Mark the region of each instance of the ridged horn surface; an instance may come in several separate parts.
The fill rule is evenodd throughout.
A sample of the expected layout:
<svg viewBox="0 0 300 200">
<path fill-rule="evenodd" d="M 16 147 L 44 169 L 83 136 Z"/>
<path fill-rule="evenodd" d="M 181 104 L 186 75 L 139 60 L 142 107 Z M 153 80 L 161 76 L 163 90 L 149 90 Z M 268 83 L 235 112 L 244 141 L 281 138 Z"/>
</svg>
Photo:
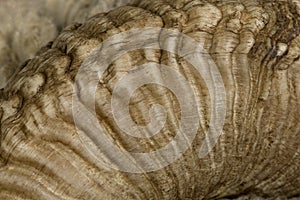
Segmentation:
<svg viewBox="0 0 300 200">
<path fill-rule="evenodd" d="M 241 194 L 246 194 L 269 198 L 299 197 L 300 193 L 300 62 L 299 57 L 300 53 L 300 1 L 256 1 L 252 0 L 238 1 L 145 0 L 136 2 L 131 6 L 120 7 L 107 13 L 98 14 L 84 23 L 69 26 L 50 44 L 41 50 L 35 57 L 25 64 L 0 94 L 1 139 L 0 176 L 0 199 L 215 199 L 225 197 L 237 197 Z M 149 172 L 131 173 L 101 167 L 102 160 L 115 160 L 114 152 L 103 152 L 92 143 L 86 147 L 82 139 L 88 126 L 75 126 L 74 120 L 73 97 L 76 77 L 84 61 L 94 49 L 100 46 L 103 41 L 119 33 L 134 29 L 141 29 L 146 27 L 170 29 L 183 33 L 197 41 L 212 59 L 221 75 L 226 93 L 226 117 L 220 138 L 209 154 L 203 158 L 199 158 L 199 149 L 204 142 L 205 134 L 209 128 L 210 117 L 213 110 L 208 88 L 204 79 L 183 57 L 164 50 L 150 49 L 133 50 L 122 55 L 111 63 L 100 78 L 95 95 L 95 104 L 96 116 L 107 137 L 119 148 L 132 152 L 152 152 L 165 146 L 180 133 L 179 125 L 182 114 L 180 103 L 175 94 L 167 88 L 156 84 L 145 85 L 136 90 L 131 97 L 128 107 L 132 120 L 139 125 L 150 124 L 149 111 L 152 105 L 159 104 L 165 109 L 165 123 L 160 131 L 150 138 L 134 137 L 124 133 L 117 124 L 112 113 L 111 100 L 114 88 L 122 76 L 128 74 L 134 67 L 147 63 L 160 63 L 180 72 L 193 89 L 199 117 L 199 127 L 191 146 L 176 160 L 163 168 Z M 84 97 L 80 95 L 86 88 L 80 85 L 79 97 L 84 103 Z M 165 157 L 154 158 L 153 162 L 162 162 Z M 90 152 L 103 156 L 97 160 Z M 164 75 L 159 70 L 153 79 Z"/>
</svg>

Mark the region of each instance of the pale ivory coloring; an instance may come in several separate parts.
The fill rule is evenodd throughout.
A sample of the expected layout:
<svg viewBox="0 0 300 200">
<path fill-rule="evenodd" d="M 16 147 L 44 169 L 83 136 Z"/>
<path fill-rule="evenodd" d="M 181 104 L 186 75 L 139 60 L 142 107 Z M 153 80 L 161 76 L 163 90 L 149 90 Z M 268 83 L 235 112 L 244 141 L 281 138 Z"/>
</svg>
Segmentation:
<svg viewBox="0 0 300 200">
<path fill-rule="evenodd" d="M 0 3 L 0 82 L 0 88 L 3 88 L 19 66 L 27 60 L 33 58 L 39 49 L 50 41 L 56 38 L 60 30 L 66 26 L 76 22 L 82 22 L 93 15 L 99 12 L 105 12 L 122 5 L 126 5 L 130 0 L 45 0 L 28 0 L 24 1 L 16 0 L 1 0 Z"/>
<path fill-rule="evenodd" d="M 24 64 L 0 94 L 1 139 L 0 158 L 0 199 L 175 199 L 210 199 L 244 197 L 279 199 L 296 198 L 300 195 L 300 62 L 300 6 L 299 1 L 226 0 L 222 1 L 180 0 L 138 0 L 131 6 L 117 8 L 107 13 L 97 14 L 86 22 L 74 24 L 63 30 L 54 42 L 43 48 L 35 57 Z M 151 49 L 134 50 L 119 57 L 110 65 L 100 78 L 95 95 L 95 107 L 97 122 L 104 128 L 106 136 L 119 148 L 131 152 L 151 152 L 168 145 L 179 132 L 178 128 L 182 110 L 175 94 L 166 88 L 155 84 L 150 84 L 140 87 L 131 97 L 128 107 L 132 120 L 139 125 L 146 125 L 150 123 L 149 112 L 153 104 L 160 104 L 166 112 L 166 121 L 160 132 L 149 138 L 134 137 L 123 132 L 117 125 L 112 114 L 111 99 L 113 90 L 119 79 L 135 67 L 148 63 L 162 64 L 180 72 L 193 89 L 198 110 L 199 126 L 197 133 L 191 145 L 178 159 L 159 170 L 141 173 L 130 173 L 101 167 L 98 160 L 87 149 L 79 135 L 85 135 L 84 128 L 75 126 L 72 107 L 75 78 L 81 65 L 93 50 L 101 46 L 101 42 L 117 34 L 133 29 L 142 29 L 147 27 L 164 28 L 181 32 L 197 41 L 208 53 L 220 72 L 226 93 L 226 116 L 221 136 L 211 152 L 205 158 L 199 158 L 198 153 L 209 127 L 212 104 L 208 89 L 203 77 L 182 57 L 163 50 Z M 91 143 L 91 150 L 108 159 L 114 159 L 114 152 L 101 152 Z M 162 76 L 162 72 L 157 72 L 157 77 Z M 81 91 L 86 89 L 83 85 Z"/>
</svg>

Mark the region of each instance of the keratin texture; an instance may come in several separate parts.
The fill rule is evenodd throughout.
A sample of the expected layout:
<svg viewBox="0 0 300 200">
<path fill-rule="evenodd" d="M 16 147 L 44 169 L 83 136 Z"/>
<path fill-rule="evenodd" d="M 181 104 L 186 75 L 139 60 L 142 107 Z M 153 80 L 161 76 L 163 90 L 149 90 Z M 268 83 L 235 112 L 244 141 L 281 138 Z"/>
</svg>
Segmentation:
<svg viewBox="0 0 300 200">
<path fill-rule="evenodd" d="M 50 41 L 56 38 L 59 31 L 64 27 L 74 22 L 82 22 L 93 15 L 99 12 L 105 12 L 111 10 L 111 9 L 128 3 L 128 0 L 56 0 L 28 0 L 24 1 L 14 0 L 1 0 L 0 3 L 0 65 L 0 88 L 4 87 L 18 66 L 26 60 L 33 57 L 41 47 L 46 45 Z"/>
<path fill-rule="evenodd" d="M 56 39 L 38 52 L 36 56 L 22 65 L 17 73 L 0 94 L 1 143 L 0 152 L 0 199 L 164 199 L 168 200 L 185 199 L 209 199 L 245 197 L 279 199 L 300 197 L 300 50 L 300 1 L 226 0 L 222 1 L 208 0 L 141 0 L 129 6 L 117 8 L 107 13 L 97 14 L 86 22 L 74 24 L 64 29 Z M 192 66 L 181 57 L 167 51 L 150 49 L 127 52 L 112 63 L 104 73 L 97 87 L 95 107 L 99 124 L 104 127 L 106 135 L 119 147 L 131 152 L 150 152 L 167 145 L 179 133 L 178 126 L 181 109 L 175 95 L 167 88 L 154 84 L 148 84 L 136 90 L 130 100 L 129 110 L 133 121 L 141 125 L 149 124 L 149 110 L 152 104 L 161 104 L 166 114 L 166 122 L 158 134 L 150 138 L 138 138 L 127 135 L 115 124 L 110 103 L 113 89 L 120 77 L 136 66 L 151 62 L 164 64 L 180 72 L 188 81 L 195 93 L 200 119 L 197 134 L 191 146 L 178 160 L 157 171 L 140 173 L 131 173 L 101 168 L 98 162 L 84 146 L 78 132 L 85 133 L 81 127 L 75 127 L 72 110 L 72 100 L 74 81 L 80 66 L 88 55 L 106 39 L 118 33 L 137 28 L 154 27 L 176 30 L 190 36 L 200 43 L 212 58 L 221 74 L 226 92 L 226 117 L 222 134 L 212 152 L 203 158 L 198 158 L 198 151 L 204 139 L 209 124 L 211 109 L 211 101 L 207 87 L 203 79 Z M 114 159 L 112 152 L 105 155 L 108 159 Z M 93 148 L 93 153 L 101 150 Z"/>
</svg>

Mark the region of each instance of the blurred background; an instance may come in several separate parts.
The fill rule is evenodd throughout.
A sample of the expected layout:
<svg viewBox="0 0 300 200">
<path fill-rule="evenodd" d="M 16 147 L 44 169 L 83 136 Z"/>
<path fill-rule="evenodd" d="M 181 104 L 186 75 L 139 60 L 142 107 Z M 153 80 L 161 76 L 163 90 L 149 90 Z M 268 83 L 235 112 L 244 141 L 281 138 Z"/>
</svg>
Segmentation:
<svg viewBox="0 0 300 200">
<path fill-rule="evenodd" d="M 75 22 L 82 22 L 97 13 L 102 12 L 106 12 L 114 8 L 127 4 L 131 0 L 0 0 L 0 89 L 4 87 L 19 66 L 28 59 L 32 58 L 38 50 L 56 37 L 63 28 Z"/>
</svg>

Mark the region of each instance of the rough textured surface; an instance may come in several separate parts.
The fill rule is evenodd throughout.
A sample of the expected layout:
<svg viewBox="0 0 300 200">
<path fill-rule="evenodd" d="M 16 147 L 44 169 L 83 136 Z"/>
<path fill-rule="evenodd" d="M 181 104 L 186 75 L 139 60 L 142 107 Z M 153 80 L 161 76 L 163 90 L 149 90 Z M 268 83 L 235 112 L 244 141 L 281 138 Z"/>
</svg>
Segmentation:
<svg viewBox="0 0 300 200">
<path fill-rule="evenodd" d="M 268 2 L 249 0 L 241 1 L 153 0 L 137 1 L 134 6 L 122 7 L 105 14 L 99 14 L 83 24 L 76 24 L 67 28 L 50 44 L 39 52 L 37 56 L 24 65 L 5 89 L 0 94 L 1 137 L 0 160 L 0 199 L 202 199 L 233 198 L 249 194 L 248 198 L 297 198 L 300 194 L 300 59 L 300 17 L 299 1 Z M 196 99 L 200 106 L 201 126 L 192 147 L 180 159 L 163 169 L 155 172 L 139 174 L 133 174 L 116 171 L 108 171 L 97 167 L 97 160 L 93 159 L 83 147 L 74 126 L 71 106 L 74 78 L 80 65 L 89 53 L 105 39 L 117 33 L 133 28 L 140 28 L 149 26 L 176 29 L 194 38 L 205 46 L 217 65 L 225 84 L 227 95 L 227 115 L 222 137 L 210 155 L 202 159 L 198 159 L 197 152 L 209 122 L 210 102 L 204 82 L 182 58 L 167 52 L 152 50 L 127 53 L 110 66 L 98 87 L 96 95 L 96 107 L 99 123 L 106 127 L 107 134 L 120 146 L 130 151 L 150 151 L 167 144 L 176 133 L 177 121 L 180 111 L 175 98 L 167 89 L 152 85 L 144 86 L 133 95 L 130 109 L 136 123 L 147 123 L 147 114 L 151 104 L 160 103 L 166 108 L 168 117 L 166 125 L 158 135 L 148 140 L 134 138 L 123 134 L 114 123 L 109 102 L 111 97 L 111 92 L 118 78 L 134 66 L 147 62 L 160 62 L 179 70 L 187 78 L 199 95 Z"/>
<path fill-rule="evenodd" d="M 32 58 L 40 48 L 55 38 L 60 30 L 64 27 L 74 22 L 80 22 L 84 21 L 88 18 L 97 13 L 111 10 L 111 9 L 128 3 L 128 0 L 70 0 L 63 1 L 59 0 L 28 0 L 24 1 L 14 0 L 2 0 L 0 3 L 0 65 L 0 88 L 4 87 L 10 77 L 19 65 L 27 59 Z"/>
</svg>

